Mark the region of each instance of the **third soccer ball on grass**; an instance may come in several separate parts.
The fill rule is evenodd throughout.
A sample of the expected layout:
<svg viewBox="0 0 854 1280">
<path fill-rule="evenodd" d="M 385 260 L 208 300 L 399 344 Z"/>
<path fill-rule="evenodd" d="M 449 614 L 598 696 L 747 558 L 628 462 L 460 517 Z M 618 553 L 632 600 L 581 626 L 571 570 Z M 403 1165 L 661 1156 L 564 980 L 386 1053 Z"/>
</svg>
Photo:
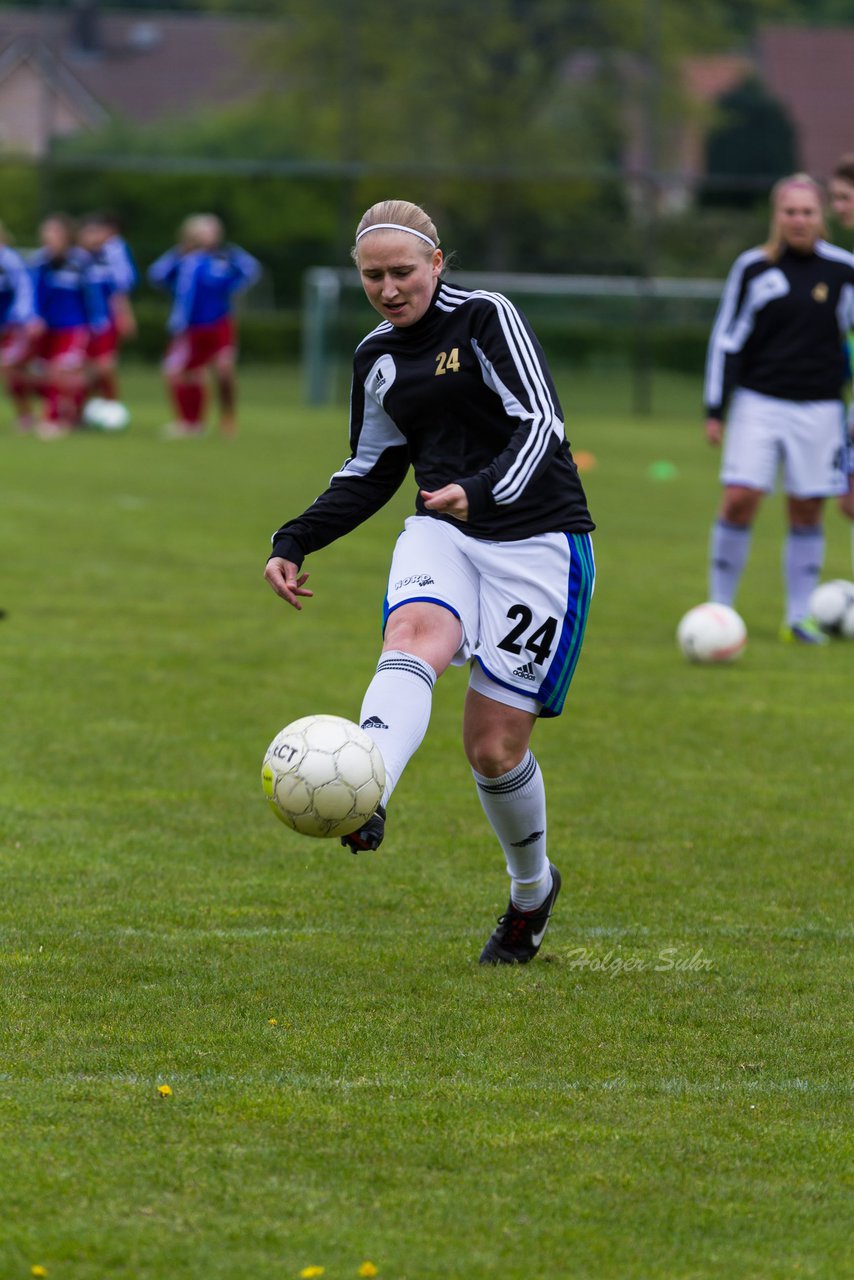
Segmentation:
<svg viewBox="0 0 854 1280">
<path fill-rule="evenodd" d="M 732 661 L 742 653 L 747 641 L 747 631 L 743 620 L 735 610 L 728 606 L 711 602 L 705 602 L 688 611 L 681 620 L 677 629 L 677 642 L 683 654 L 691 661 L 703 663 L 719 663 Z"/>
<path fill-rule="evenodd" d="M 262 771 L 263 790 L 276 816 L 285 824 L 301 834 L 317 837 L 340 837 L 358 830 L 374 813 L 381 800 L 385 783 L 385 769 L 379 748 L 359 726 L 342 717 L 319 714 L 301 718 L 288 725 L 274 738 L 265 755 Z"/>
<path fill-rule="evenodd" d="M 87 401 L 83 411 L 83 421 L 90 429 L 108 432 L 113 431 L 120 431 L 126 429 L 130 421 L 130 414 L 126 406 L 118 401 L 95 397 Z"/>
<path fill-rule="evenodd" d="M 831 635 L 840 635 L 846 638 L 854 638 L 854 583 L 843 580 L 831 580 L 816 587 L 810 598 L 810 613 L 822 630 Z"/>
</svg>

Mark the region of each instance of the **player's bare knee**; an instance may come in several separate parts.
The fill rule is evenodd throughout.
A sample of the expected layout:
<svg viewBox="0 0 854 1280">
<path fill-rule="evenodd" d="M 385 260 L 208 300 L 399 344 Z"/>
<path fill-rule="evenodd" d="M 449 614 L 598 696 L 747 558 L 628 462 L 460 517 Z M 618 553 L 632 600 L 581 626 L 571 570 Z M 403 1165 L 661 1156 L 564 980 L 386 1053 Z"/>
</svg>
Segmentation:
<svg viewBox="0 0 854 1280">
<path fill-rule="evenodd" d="M 799 529 L 819 528 L 822 522 L 823 498 L 801 498 L 789 497 L 788 504 L 789 522 L 791 527 Z"/>
<path fill-rule="evenodd" d="M 761 494 L 754 491 L 737 490 L 730 492 L 726 492 L 721 505 L 720 518 L 729 524 L 741 527 L 748 527 L 752 524 L 761 501 Z"/>
<path fill-rule="evenodd" d="M 521 742 L 515 734 L 481 734 L 466 735 L 464 744 L 467 758 L 473 769 L 484 777 L 501 777 L 516 767 L 525 756 L 528 748 L 528 741 Z"/>
<path fill-rule="evenodd" d="M 514 769 L 524 759 L 529 747 L 533 718 L 499 703 L 474 695 L 470 692 L 466 707 L 463 729 L 463 744 L 468 761 L 475 771 L 485 777 L 500 777 Z"/>
<path fill-rule="evenodd" d="M 413 652 L 413 647 L 429 633 L 429 626 L 421 616 L 414 611 L 404 607 L 391 614 L 386 625 L 384 644 L 384 649 L 397 649 L 407 652 Z"/>
<path fill-rule="evenodd" d="M 446 608 L 424 602 L 413 602 L 394 610 L 388 618 L 385 631 L 383 651 L 397 650 L 420 657 L 431 665 L 438 675 L 445 670 L 461 643 L 461 630 L 459 619 Z"/>
</svg>

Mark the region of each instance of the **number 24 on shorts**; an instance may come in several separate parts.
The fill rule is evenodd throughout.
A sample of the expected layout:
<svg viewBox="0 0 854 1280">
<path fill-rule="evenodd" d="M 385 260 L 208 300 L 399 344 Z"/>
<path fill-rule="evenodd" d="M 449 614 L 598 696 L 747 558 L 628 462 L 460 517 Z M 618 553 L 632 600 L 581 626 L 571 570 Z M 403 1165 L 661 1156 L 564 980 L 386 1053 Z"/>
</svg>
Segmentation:
<svg viewBox="0 0 854 1280">
<path fill-rule="evenodd" d="M 526 639 L 522 638 L 534 621 L 532 610 L 524 604 L 514 604 L 507 612 L 507 617 L 517 622 L 498 644 L 498 648 L 517 656 L 522 652 L 523 647 L 533 655 L 533 660 L 538 664 L 545 662 L 550 654 L 558 627 L 558 620 L 551 616 L 528 635 Z"/>
</svg>

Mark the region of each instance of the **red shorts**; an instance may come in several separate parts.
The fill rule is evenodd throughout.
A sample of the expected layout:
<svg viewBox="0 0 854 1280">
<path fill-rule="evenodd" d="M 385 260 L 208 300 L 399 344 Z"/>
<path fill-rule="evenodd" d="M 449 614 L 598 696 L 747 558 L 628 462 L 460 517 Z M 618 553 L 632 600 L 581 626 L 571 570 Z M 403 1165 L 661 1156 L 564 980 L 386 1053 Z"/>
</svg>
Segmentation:
<svg viewBox="0 0 854 1280">
<path fill-rule="evenodd" d="M 87 355 L 91 359 L 95 359 L 113 356 L 117 353 L 120 341 L 118 330 L 114 324 L 110 323 L 105 329 L 89 332 Z"/>
<path fill-rule="evenodd" d="M 34 354 L 45 363 L 62 369 L 75 370 L 81 369 L 86 360 L 90 332 L 86 325 L 58 330 L 47 330 L 36 340 Z"/>
<path fill-rule="evenodd" d="M 3 329 L 0 338 L 0 365 L 4 368 L 16 368 L 26 363 L 34 355 L 34 342 L 32 337 L 23 326 L 13 325 Z"/>
<path fill-rule="evenodd" d="M 168 373 L 180 373 L 200 369 L 224 353 L 233 354 L 235 347 L 235 330 L 231 317 L 227 316 L 210 324 L 192 326 L 172 339 L 165 355 L 162 368 Z"/>
</svg>

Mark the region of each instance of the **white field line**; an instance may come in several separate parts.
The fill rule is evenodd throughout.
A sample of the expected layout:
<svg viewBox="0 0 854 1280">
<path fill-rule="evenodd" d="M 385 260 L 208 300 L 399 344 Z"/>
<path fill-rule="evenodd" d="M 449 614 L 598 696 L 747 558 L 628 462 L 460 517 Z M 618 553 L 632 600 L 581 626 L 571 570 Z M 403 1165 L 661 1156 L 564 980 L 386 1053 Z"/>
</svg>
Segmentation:
<svg viewBox="0 0 854 1280">
<path fill-rule="evenodd" d="M 112 926 L 102 930 L 90 929 L 89 937 L 137 937 L 147 939 L 235 939 L 273 937 L 288 938 L 317 935 L 343 934 L 361 931 L 355 926 L 349 930 L 345 924 L 324 925 L 286 925 L 218 927 L 179 926 L 165 925 L 161 928 L 126 926 Z M 854 922 L 838 927 L 808 923 L 803 925 L 771 929 L 753 924 L 704 926 L 691 925 L 676 941 L 668 938 L 668 944 L 684 949 L 691 946 L 695 939 L 735 939 L 749 941 L 816 939 L 847 940 L 854 938 Z M 579 939 L 636 940 L 641 944 L 648 939 L 650 947 L 659 945 L 663 933 L 641 925 L 613 926 L 571 926 L 571 940 L 551 947 L 554 954 L 574 946 Z M 375 931 L 390 936 L 399 933 L 399 924 L 394 924 L 385 929 L 378 922 Z"/>
<path fill-rule="evenodd" d="M 160 1074 L 73 1072 L 52 1075 L 0 1073 L 0 1083 L 67 1088 L 83 1084 L 153 1088 L 165 1081 L 173 1088 L 200 1090 L 228 1088 L 281 1088 L 347 1093 L 376 1090 L 387 1094 L 395 1090 L 432 1099 L 443 1094 L 493 1097 L 533 1089 L 554 1095 L 621 1094 L 632 1096 L 703 1097 L 744 1095 L 748 1097 L 784 1095 L 849 1099 L 854 1093 L 854 1079 L 815 1080 L 799 1077 L 774 1078 L 744 1073 L 743 1078 L 699 1081 L 677 1076 L 650 1080 L 632 1079 L 623 1074 L 601 1079 L 552 1076 L 493 1082 L 458 1071 L 429 1082 L 413 1073 L 344 1077 L 321 1072 L 281 1071 L 236 1073 L 171 1071 L 166 1069 Z"/>
</svg>

